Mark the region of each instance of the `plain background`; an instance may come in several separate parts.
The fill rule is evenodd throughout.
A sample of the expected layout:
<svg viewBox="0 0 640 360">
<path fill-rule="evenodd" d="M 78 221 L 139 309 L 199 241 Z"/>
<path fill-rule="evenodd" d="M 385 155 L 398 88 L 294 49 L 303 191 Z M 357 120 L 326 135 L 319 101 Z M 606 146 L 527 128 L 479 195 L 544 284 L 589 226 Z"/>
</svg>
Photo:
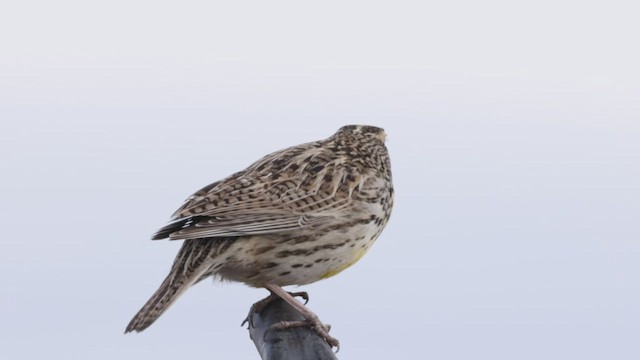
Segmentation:
<svg viewBox="0 0 640 360">
<path fill-rule="evenodd" d="M 267 293 L 237 284 L 201 283 L 186 293 L 160 320 L 144 333 L 123 335 L 124 327 L 164 278 L 180 243 L 148 240 L 187 196 L 198 188 L 241 169 L 272 150 L 327 137 L 344 124 L 371 124 L 386 128 L 397 194 L 392 220 L 373 249 L 357 265 L 334 278 L 302 288 L 311 294 L 310 307 L 333 326 L 332 333 L 342 341 L 342 359 L 640 359 L 640 101 L 637 4 L 631 1 L 449 1 L 445 2 L 369 1 L 227 1 L 16 1 L 0 6 L 0 220 L 0 359 L 258 359 L 246 330 L 239 326 L 251 304 Z"/>
</svg>

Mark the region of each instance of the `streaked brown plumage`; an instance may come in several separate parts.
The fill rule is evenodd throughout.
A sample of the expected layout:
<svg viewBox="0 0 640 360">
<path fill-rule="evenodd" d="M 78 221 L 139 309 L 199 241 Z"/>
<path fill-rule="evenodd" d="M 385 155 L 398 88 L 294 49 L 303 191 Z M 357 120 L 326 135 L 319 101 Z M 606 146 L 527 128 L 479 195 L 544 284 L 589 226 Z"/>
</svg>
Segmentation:
<svg viewBox="0 0 640 360">
<path fill-rule="evenodd" d="M 174 213 L 172 222 L 158 231 L 152 239 L 185 240 L 167 277 L 153 296 L 135 316 L 125 331 L 142 331 L 150 325 L 191 285 L 210 276 L 244 283 L 254 287 L 278 288 L 282 286 L 307 284 L 335 275 L 357 261 L 370 247 L 387 223 L 393 204 L 393 191 L 389 158 L 384 142 L 385 134 L 383 129 L 370 126 L 351 125 L 343 127 L 335 134 L 327 139 L 291 147 L 271 154 L 257 161 L 246 169 L 205 187 L 195 193 Z"/>
</svg>

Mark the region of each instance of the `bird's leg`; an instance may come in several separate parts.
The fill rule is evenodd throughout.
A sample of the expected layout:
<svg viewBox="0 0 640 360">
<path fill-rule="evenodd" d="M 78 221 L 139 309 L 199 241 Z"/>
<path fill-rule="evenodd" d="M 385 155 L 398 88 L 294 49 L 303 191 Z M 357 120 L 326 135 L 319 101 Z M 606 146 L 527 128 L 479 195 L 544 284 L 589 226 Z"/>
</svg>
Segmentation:
<svg viewBox="0 0 640 360">
<path fill-rule="evenodd" d="M 305 319 L 304 321 L 283 321 L 272 326 L 273 329 L 281 330 L 301 326 L 308 326 L 319 334 L 331 347 L 335 347 L 339 349 L 339 341 L 335 338 L 329 335 L 330 326 L 323 324 L 315 313 L 314 313 L 303 304 L 297 301 L 294 297 L 279 286 L 271 284 L 265 285 L 265 288 L 272 292 L 269 298 L 275 296 L 280 298 L 296 309 Z"/>
<path fill-rule="evenodd" d="M 252 326 L 251 319 L 251 315 L 255 313 L 260 313 L 268 304 L 277 299 L 282 298 L 275 294 L 270 290 L 270 295 L 263 299 L 253 304 L 250 309 L 249 313 L 240 326 L 244 326 L 246 323 L 250 323 Z M 304 301 L 305 306 L 309 300 L 309 296 L 307 292 L 301 291 L 303 292 L 284 292 L 287 294 L 293 299 L 293 297 L 301 297 Z"/>
</svg>

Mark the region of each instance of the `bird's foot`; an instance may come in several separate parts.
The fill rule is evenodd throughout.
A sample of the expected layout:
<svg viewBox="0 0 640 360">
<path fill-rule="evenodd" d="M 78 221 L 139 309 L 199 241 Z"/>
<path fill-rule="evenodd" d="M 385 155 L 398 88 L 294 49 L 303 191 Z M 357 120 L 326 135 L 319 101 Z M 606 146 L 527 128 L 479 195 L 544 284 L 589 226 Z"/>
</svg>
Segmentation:
<svg viewBox="0 0 640 360">
<path fill-rule="evenodd" d="M 294 299 L 294 297 L 289 293 L 285 291 L 279 286 L 271 284 L 268 284 L 264 287 L 273 293 L 271 294 L 279 297 L 297 310 L 304 320 L 294 321 L 283 321 L 270 327 L 270 329 L 280 330 L 294 327 L 305 326 L 311 328 L 331 346 L 331 348 L 336 347 L 339 351 L 339 341 L 329 334 L 330 326 L 322 323 L 316 314 L 303 304 Z"/>
<path fill-rule="evenodd" d="M 305 320 L 295 321 L 282 321 L 271 326 L 269 330 L 284 330 L 297 327 L 308 327 L 317 333 L 321 337 L 333 348 L 337 348 L 336 353 L 339 349 L 339 341 L 334 337 L 329 334 L 330 328 L 331 330 L 331 325 L 322 323 L 317 316 L 309 311 L 312 316 L 308 317 L 307 318 L 308 314 L 302 314 L 305 318 Z"/>
<path fill-rule="evenodd" d="M 248 323 L 250 327 L 254 324 L 251 321 L 252 315 L 255 313 L 259 313 L 266 308 L 267 305 L 273 301 L 281 298 L 277 294 L 271 293 L 270 295 L 263 299 L 257 302 L 252 305 L 247 316 L 240 325 L 243 326 Z M 309 296 L 307 292 L 301 291 L 303 292 L 286 292 L 292 297 L 301 297 L 304 301 L 303 306 L 307 304 L 309 300 Z"/>
</svg>

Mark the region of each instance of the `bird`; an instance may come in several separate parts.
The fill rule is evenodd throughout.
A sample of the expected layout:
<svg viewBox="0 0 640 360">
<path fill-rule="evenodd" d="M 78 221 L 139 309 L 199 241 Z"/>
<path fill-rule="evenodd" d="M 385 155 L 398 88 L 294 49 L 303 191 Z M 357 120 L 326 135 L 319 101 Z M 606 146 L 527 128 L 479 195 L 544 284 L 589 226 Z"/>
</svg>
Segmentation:
<svg viewBox="0 0 640 360">
<path fill-rule="evenodd" d="M 266 155 L 245 169 L 204 187 L 188 197 L 173 215 L 169 223 L 154 234 L 152 240 L 166 239 L 183 241 L 169 273 L 158 289 L 127 325 L 125 333 L 143 331 L 155 321 L 191 286 L 209 277 L 243 283 L 251 287 L 267 289 L 272 294 L 264 300 L 281 298 L 300 312 L 306 323 L 332 346 L 339 346 L 339 341 L 329 334 L 329 327 L 321 323 L 315 314 L 282 287 L 292 285 L 305 285 L 334 276 L 358 261 L 370 248 L 388 222 L 393 206 L 394 192 L 389 154 L 385 145 L 386 134 L 383 128 L 366 125 L 346 125 L 326 139 L 294 146 Z"/>
</svg>

